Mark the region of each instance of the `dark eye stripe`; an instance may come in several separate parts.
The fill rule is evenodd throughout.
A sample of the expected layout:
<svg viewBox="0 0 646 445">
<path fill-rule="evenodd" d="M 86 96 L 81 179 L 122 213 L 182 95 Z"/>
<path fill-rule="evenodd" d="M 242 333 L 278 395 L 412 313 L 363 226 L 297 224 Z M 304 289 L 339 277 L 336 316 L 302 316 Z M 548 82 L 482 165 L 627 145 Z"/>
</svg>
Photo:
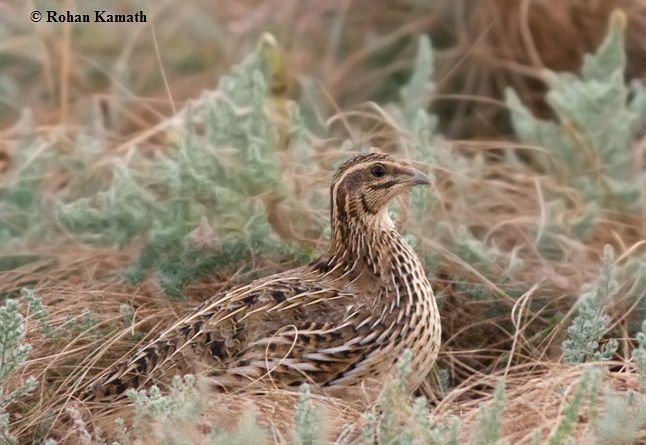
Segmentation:
<svg viewBox="0 0 646 445">
<path fill-rule="evenodd" d="M 373 190 L 387 189 L 397 184 L 397 180 L 389 180 L 383 183 L 369 186 L 370 189 Z"/>
</svg>

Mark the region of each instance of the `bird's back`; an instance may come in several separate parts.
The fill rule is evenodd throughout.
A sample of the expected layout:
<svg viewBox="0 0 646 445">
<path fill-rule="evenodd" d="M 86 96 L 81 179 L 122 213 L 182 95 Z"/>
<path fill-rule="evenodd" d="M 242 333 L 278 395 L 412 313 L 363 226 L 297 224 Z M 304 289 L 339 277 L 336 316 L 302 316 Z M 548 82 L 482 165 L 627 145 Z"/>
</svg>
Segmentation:
<svg viewBox="0 0 646 445">
<path fill-rule="evenodd" d="M 137 387 L 185 360 L 186 356 L 198 356 L 213 381 L 225 388 L 243 387 L 264 378 L 282 386 L 297 386 L 304 382 L 312 382 L 323 386 L 352 385 L 368 377 L 376 378 L 390 371 L 406 348 L 418 350 L 413 359 L 429 362 L 419 364 L 424 369 L 434 360 L 439 346 L 439 338 L 433 341 L 432 336 L 438 336 L 439 322 L 434 302 L 401 302 L 402 306 L 384 304 L 390 291 L 377 281 L 355 277 L 352 281 L 345 278 L 326 279 L 310 268 L 301 268 L 296 271 L 274 275 L 216 296 L 200 306 L 94 386 L 99 395 L 115 395 L 130 387 Z"/>
<path fill-rule="evenodd" d="M 368 308 L 358 295 L 368 295 L 372 290 L 368 287 L 357 293 L 357 287 L 349 279 L 326 277 L 309 266 L 267 277 L 217 295 L 202 304 L 160 335 L 157 339 L 120 364 L 93 387 L 99 395 L 111 395 L 123 392 L 126 388 L 140 386 L 157 375 L 162 370 L 175 367 L 189 356 L 193 359 L 197 356 L 208 369 L 208 373 L 216 382 L 227 387 L 246 385 L 266 375 L 288 385 L 310 380 L 324 383 L 352 363 L 351 350 L 363 348 L 343 348 L 344 340 L 355 334 L 353 324 L 358 315 Z M 338 350 L 325 353 L 330 347 Z"/>
</svg>

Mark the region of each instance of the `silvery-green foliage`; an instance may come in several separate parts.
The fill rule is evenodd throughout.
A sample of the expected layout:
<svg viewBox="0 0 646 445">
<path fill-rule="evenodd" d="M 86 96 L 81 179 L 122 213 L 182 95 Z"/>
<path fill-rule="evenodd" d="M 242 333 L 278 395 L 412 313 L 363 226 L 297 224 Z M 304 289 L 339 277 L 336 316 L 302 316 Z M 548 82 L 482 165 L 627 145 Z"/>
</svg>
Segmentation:
<svg viewBox="0 0 646 445">
<path fill-rule="evenodd" d="M 629 287 L 625 292 L 635 301 L 643 299 L 646 295 L 646 254 L 641 254 L 643 255 L 631 257 L 622 268 L 621 273 L 622 271 L 623 278 L 622 282 L 629 283 Z"/>
<path fill-rule="evenodd" d="M 326 436 L 327 434 L 324 415 L 312 402 L 310 388 L 308 384 L 303 384 L 299 390 L 299 397 L 296 409 L 294 423 L 294 445 L 321 445 L 328 444 L 329 440 Z"/>
<path fill-rule="evenodd" d="M 262 426 L 258 425 L 256 418 L 256 411 L 252 406 L 243 411 L 239 422 L 233 430 L 229 432 L 217 429 L 211 432 L 208 437 L 209 444 L 218 445 L 244 445 L 253 444 L 262 445 L 268 443 L 268 435 L 266 430 Z"/>
<path fill-rule="evenodd" d="M 438 442 L 440 438 L 438 432 L 434 430 L 432 423 L 429 417 L 427 398 L 423 397 L 418 397 L 414 400 L 412 408 L 413 413 L 413 417 L 417 425 L 420 426 L 420 430 L 427 440 L 433 443 Z"/>
<path fill-rule="evenodd" d="M 28 239 L 48 228 L 43 226 L 44 216 L 42 209 L 42 182 L 47 170 L 47 164 L 52 143 L 36 135 L 33 124 L 32 114 L 29 109 L 25 109 L 16 125 L 18 135 L 11 151 L 12 158 L 11 167 L 9 171 L 0 176 L 0 231 L 0 242 L 6 243 L 17 242 L 23 239 Z"/>
<path fill-rule="evenodd" d="M 600 418 L 594 424 L 594 435 L 597 443 L 601 445 L 631 445 L 637 442 L 640 437 L 640 431 L 646 422 L 646 400 L 644 395 L 630 391 L 621 393 L 610 393 L 605 396 Z"/>
<path fill-rule="evenodd" d="M 145 240 L 139 256 L 127 274 L 128 278 L 139 281 L 148 270 L 154 270 L 161 285 L 169 295 L 179 296 L 184 284 L 211 267 L 247 258 L 253 251 L 280 245 L 269 224 L 263 199 L 271 195 L 279 199 L 286 193 L 281 181 L 279 156 L 277 148 L 278 130 L 268 111 L 267 59 L 262 44 L 259 50 L 251 54 L 228 74 L 221 77 L 216 90 L 209 91 L 188 104 L 168 122 L 167 136 L 176 145 L 166 153 L 157 152 L 153 161 L 136 155 L 126 163 L 121 161 L 115 164 L 110 185 L 95 195 L 69 202 L 58 209 L 58 217 L 63 226 L 86 241 L 125 246 L 135 239 Z M 209 229 L 210 237 L 195 236 L 204 226 Z M 296 135 L 306 137 L 302 128 Z"/>
<path fill-rule="evenodd" d="M 0 445 L 15 445 L 18 443 L 16 437 L 10 434 L 8 430 L 9 426 L 9 413 L 2 413 L 0 416 Z"/>
<path fill-rule="evenodd" d="M 433 52 L 430 39 L 425 35 L 419 37 L 416 59 L 410 79 L 400 90 L 400 102 L 387 105 L 387 111 L 406 134 L 400 134 L 399 146 L 402 150 L 409 153 L 411 158 L 425 163 L 434 164 L 438 163 L 439 150 L 432 143 L 432 137 L 438 123 L 438 118 L 430 114 L 427 110 L 430 104 L 435 87 L 433 80 Z M 412 191 L 413 207 L 416 215 L 424 213 L 430 205 L 428 195 L 420 187 Z"/>
<path fill-rule="evenodd" d="M 146 193 L 139 185 L 132 171 L 123 162 L 115 162 L 111 186 L 106 190 L 100 192 L 92 198 L 82 198 L 61 206 L 58 213 L 60 221 L 67 229 L 81 237 L 84 241 L 111 244 L 124 246 L 136 236 L 150 227 L 155 198 L 150 193 Z"/>
<path fill-rule="evenodd" d="M 615 253 L 611 245 L 607 244 L 603 247 L 603 252 L 601 266 L 598 277 L 591 286 L 584 287 L 584 291 L 580 298 L 583 299 L 589 299 L 604 303 L 618 288 L 618 283 L 616 275 Z"/>
<path fill-rule="evenodd" d="M 629 209 L 640 205 L 640 178 L 632 177 L 632 143 L 646 122 L 646 116 L 642 111 L 644 98 L 643 93 L 636 94 L 631 102 L 628 97 L 628 89 L 623 80 L 625 65 L 624 37 L 626 18 L 622 13 L 614 13 L 611 19 L 608 34 L 595 54 L 586 56 L 579 76 L 568 73 L 548 73 L 549 90 L 546 99 L 558 118 L 558 122 L 538 119 L 522 104 L 513 90 L 508 89 L 506 93 L 507 104 L 510 108 L 513 127 L 520 139 L 526 143 L 539 146 L 548 151 L 553 160 L 539 156 L 545 169 L 561 177 L 586 195 L 589 200 L 608 206 L 620 202 Z"/>
<path fill-rule="evenodd" d="M 419 111 L 427 108 L 434 92 L 435 85 L 432 79 L 434 70 L 433 63 L 434 63 L 431 42 L 428 36 L 423 35 L 418 38 L 418 47 L 417 54 L 413 71 L 408 83 L 401 88 L 400 93 L 400 117 L 403 122 L 407 123 L 408 128 L 415 128 L 415 122 L 419 117 Z M 437 124 L 437 117 L 432 118 L 429 116 L 429 123 L 426 125 L 431 133 Z"/>
<path fill-rule="evenodd" d="M 115 419 L 114 423 L 117 429 L 116 433 L 118 438 L 120 442 L 116 442 L 116 444 L 128 445 L 132 445 L 132 441 L 130 437 L 130 432 L 123 418 L 119 417 Z"/>
<path fill-rule="evenodd" d="M 8 299 L 0 309 L 0 436 L 0 443 L 9 445 L 17 443 L 15 439 L 8 431 L 9 421 L 9 415 L 6 411 L 6 406 L 14 400 L 18 400 L 30 394 L 36 387 L 36 380 L 31 377 L 21 381 L 17 385 L 12 391 L 7 391 L 4 386 L 7 379 L 12 373 L 20 369 L 24 364 L 31 346 L 24 342 L 24 320 L 19 311 L 19 306 L 16 300 Z"/>
<path fill-rule="evenodd" d="M 578 421 L 580 412 L 584 406 L 586 399 L 598 391 L 601 374 L 600 369 L 586 369 L 583 373 L 570 398 L 562 412 L 558 422 L 548 437 L 548 445 L 559 445 L 569 443 L 574 427 Z"/>
<path fill-rule="evenodd" d="M 155 385 L 154 385 L 148 389 L 139 390 L 129 389 L 127 393 L 128 398 L 133 402 L 138 412 L 154 418 L 159 415 L 166 415 L 172 412 L 175 406 L 174 402 L 166 396 L 163 396 L 160 389 Z"/>
<path fill-rule="evenodd" d="M 123 322 L 126 327 L 131 327 L 134 321 L 134 311 L 131 305 L 124 303 L 119 306 L 119 310 L 122 317 Z"/>
<path fill-rule="evenodd" d="M 504 410 L 505 381 L 501 378 L 497 382 L 492 401 L 490 405 L 480 409 L 479 416 L 479 426 L 477 430 L 471 437 L 471 445 L 486 445 L 501 444 L 506 443 L 500 440 L 500 430 L 503 408 Z"/>
<path fill-rule="evenodd" d="M 150 389 L 137 391 L 132 389 L 128 391 L 127 397 L 134 403 L 138 413 L 146 413 L 153 417 L 175 415 L 187 408 L 188 404 L 192 404 L 197 392 L 196 384 L 194 376 L 190 375 L 185 375 L 184 377 L 176 376 L 173 379 L 170 392 L 167 396 L 162 395 L 161 391 L 158 387 L 153 385 Z"/>
<path fill-rule="evenodd" d="M 36 320 L 39 326 L 39 330 L 41 334 L 47 337 L 53 335 L 55 331 L 47 319 L 47 313 L 42 304 L 42 300 L 38 297 L 32 289 L 26 288 L 21 288 L 21 296 L 26 300 L 31 317 Z"/>
<path fill-rule="evenodd" d="M 368 412 L 363 419 L 361 431 L 360 436 L 357 442 L 360 445 L 367 445 L 376 443 L 377 429 L 377 420 L 375 414 L 372 412 Z"/>
<path fill-rule="evenodd" d="M 68 154 L 58 150 L 58 136 L 53 133 L 41 133 L 34 127 L 32 113 L 29 109 L 25 109 L 15 126 L 17 135 L 9 150 L 10 161 L 8 171 L 0 176 L 0 242 L 17 245 L 36 240 L 48 240 L 59 232 L 59 226 L 50 223 L 54 209 L 53 203 L 62 197 L 75 195 L 86 189 L 91 189 L 97 181 L 85 173 L 87 164 L 103 146 L 105 135 L 98 130 L 102 125 L 94 122 L 101 119 L 93 114 L 93 125 L 78 134 L 77 143 L 72 152 Z M 54 189 L 44 181 L 53 172 L 64 175 L 70 179 Z"/>
<path fill-rule="evenodd" d="M 95 329 L 97 325 L 97 321 L 95 315 L 88 308 L 84 308 L 80 315 L 80 325 L 84 330 L 91 331 Z"/>
<path fill-rule="evenodd" d="M 433 146 L 432 135 L 437 119 L 433 117 L 424 109 L 419 108 L 412 129 L 412 148 L 414 158 L 428 165 L 446 164 L 445 159 L 447 156 L 443 150 Z M 419 221 L 428 216 L 436 203 L 436 199 L 435 194 L 429 192 L 426 187 L 418 187 L 411 189 L 411 199 L 413 210 L 413 215 L 415 220 Z"/>
<path fill-rule="evenodd" d="M 642 392 L 646 393 L 646 318 L 642 323 L 641 331 L 637 333 L 637 338 L 638 346 L 632 352 L 632 358 L 637 366 L 639 379 L 639 385 Z"/>
<path fill-rule="evenodd" d="M 134 329 L 135 319 L 135 312 L 133 308 L 130 304 L 123 303 L 119 307 L 119 311 L 121 315 L 121 319 L 124 327 L 128 328 L 129 336 L 134 340 L 142 340 L 145 335 L 141 331 Z"/>
<path fill-rule="evenodd" d="M 535 241 L 539 253 L 546 259 L 554 261 L 559 261 L 568 255 L 566 251 L 569 239 L 587 240 L 593 232 L 599 212 L 599 207 L 594 201 L 587 204 L 570 216 L 565 200 L 557 198 L 545 202 L 543 206 L 543 213 L 537 215 Z"/>
<path fill-rule="evenodd" d="M 618 346 L 616 339 L 610 339 L 605 345 L 600 345 L 600 341 L 604 334 L 609 321 L 605 315 L 602 306 L 597 302 L 591 299 L 585 299 L 579 307 L 578 314 L 567 330 L 568 336 L 566 340 L 562 343 L 562 349 L 564 353 L 564 361 L 574 363 L 581 363 L 587 361 L 608 360 L 612 358 Z"/>
<path fill-rule="evenodd" d="M 639 255 L 632 255 L 618 267 L 618 280 L 622 285 L 621 292 L 618 292 L 616 300 L 620 300 L 623 305 L 634 308 L 629 319 L 628 328 L 629 335 L 634 335 L 642 329 L 642 321 L 646 319 L 646 252 Z"/>
<path fill-rule="evenodd" d="M 611 298 L 618 288 L 614 252 L 611 246 L 605 245 L 603 255 L 601 269 L 596 280 L 583 286 L 579 300 L 580 304 L 577 315 L 567 330 L 568 335 L 562 346 L 565 361 L 579 363 L 591 360 L 610 360 L 617 349 L 618 345 L 617 339 L 610 339 L 605 344 L 599 345 L 609 323 L 608 317 L 604 313 L 604 305 L 609 302 Z"/>
<path fill-rule="evenodd" d="M 22 367 L 31 348 L 29 344 L 23 342 L 24 330 L 25 330 L 23 317 L 20 313 L 18 303 L 12 299 L 8 299 L 0 309 L 0 339 L 1 351 L 0 358 L 0 383 L 5 381 L 12 372 Z M 4 404 L 16 398 L 14 393 L 7 394 L 3 392 L 0 399 Z M 17 389 L 21 394 L 25 393 L 24 388 Z M 33 386 L 33 383 L 31 383 L 25 386 Z"/>
<path fill-rule="evenodd" d="M 152 422 L 160 422 L 171 429 L 179 423 L 195 418 L 201 412 L 203 400 L 197 387 L 195 379 L 191 374 L 183 377 L 175 376 L 168 395 L 163 395 L 160 389 L 154 385 L 148 389 L 137 390 L 129 389 L 126 394 L 135 406 L 135 428 L 140 432 L 144 431 Z M 166 431 L 158 431 L 163 435 Z"/>
<path fill-rule="evenodd" d="M 360 445 L 376 444 L 383 445 L 387 444 L 438 445 L 459 445 L 460 422 L 457 417 L 430 418 L 426 399 L 420 396 L 411 402 L 408 381 L 411 371 L 412 352 L 407 349 L 400 358 L 395 376 L 385 384 L 377 400 L 376 410 L 368 412 L 363 418 L 362 429 L 358 438 L 350 443 Z"/>
<path fill-rule="evenodd" d="M 411 429 L 404 426 L 410 414 L 409 397 L 407 393 L 407 385 L 408 379 L 411 373 L 412 351 L 406 350 L 399 360 L 397 373 L 394 379 L 385 386 L 378 398 L 377 404 L 380 409 L 380 416 L 378 424 L 378 433 L 381 443 L 405 444 L 414 443 L 415 438 L 414 433 Z"/>
<path fill-rule="evenodd" d="M 460 422 L 458 417 L 452 416 L 439 422 L 436 418 L 432 422 L 429 413 L 427 401 L 424 397 L 419 397 L 415 399 L 412 408 L 414 420 L 421 437 L 417 438 L 418 442 L 436 445 L 459 445 Z"/>
<path fill-rule="evenodd" d="M 398 104 L 390 104 L 387 109 L 397 122 L 408 135 L 402 135 L 399 144 L 403 151 L 410 152 L 411 158 L 429 164 L 438 164 L 443 154 L 432 142 L 433 135 L 438 123 L 438 118 L 427 111 L 433 95 L 435 87 L 433 80 L 433 54 L 431 42 L 428 36 L 420 36 L 418 42 L 418 49 L 414 67 L 409 81 L 400 90 L 400 100 Z M 413 207 L 416 215 L 426 214 L 430 206 L 428 194 L 420 188 L 412 190 Z"/>
</svg>

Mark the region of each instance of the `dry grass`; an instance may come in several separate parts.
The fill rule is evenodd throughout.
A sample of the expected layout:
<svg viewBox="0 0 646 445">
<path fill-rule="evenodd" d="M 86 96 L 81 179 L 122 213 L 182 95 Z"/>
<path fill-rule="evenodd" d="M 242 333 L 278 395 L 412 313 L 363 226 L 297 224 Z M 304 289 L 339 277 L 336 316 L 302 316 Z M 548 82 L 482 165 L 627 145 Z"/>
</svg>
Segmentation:
<svg viewBox="0 0 646 445">
<path fill-rule="evenodd" d="M 423 235 L 421 247 L 435 253 L 441 259 L 432 284 L 440 296 L 444 338 L 438 367 L 447 370 L 451 387 L 444 393 L 435 374 L 420 390 L 430 400 L 432 418 L 456 414 L 464 421 L 464 438 L 476 428 L 478 409 L 491 398 L 496 379 L 505 375 L 507 387 L 502 436 L 513 444 L 531 443 L 531 434 L 539 429 L 544 439 L 552 432 L 585 366 L 561 365 L 561 345 L 579 288 L 596 274 L 603 245 L 610 242 L 621 256 L 643 248 L 644 226 L 639 215 L 609 215 L 586 244 L 564 237 L 555 242 L 562 259 L 548 262 L 538 251 L 537 241 L 548 225 L 545 196 L 559 196 L 566 204 L 562 219 L 574 219 L 585 205 L 578 194 L 558 180 L 521 165 L 512 167 L 500 162 L 503 151 L 514 147 L 520 154 L 541 149 L 489 138 L 509 135 L 509 128 L 501 92 L 510 85 L 538 112 L 545 114 L 543 69 L 573 70 L 604 35 L 608 11 L 619 5 L 628 15 L 629 78 L 645 76 L 646 7 L 640 0 L 545 2 L 499 0 L 438 2 L 435 8 L 415 10 L 408 1 L 392 0 L 380 8 L 369 7 L 366 1 L 335 0 L 329 2 L 272 0 L 265 2 L 220 2 L 217 13 L 197 1 L 180 10 L 168 3 L 155 9 L 154 17 L 160 58 L 154 54 L 149 28 L 133 28 L 119 37 L 119 43 L 107 46 L 87 28 L 72 38 L 70 26 L 34 26 L 1 49 L 22 62 L 3 70 L 3 74 L 25 77 L 19 84 L 20 106 L 30 105 L 39 124 L 37 132 L 57 139 L 59 150 L 68 150 L 90 109 L 100 109 L 108 123 L 109 148 L 91 166 L 100 177 L 113 159 L 167 150 L 167 127 L 184 101 L 215 85 L 214 78 L 255 44 L 259 32 L 274 29 L 290 60 L 286 95 L 295 98 L 301 93 L 300 79 L 313 77 L 334 117 L 328 121 L 339 141 L 346 137 L 389 149 L 397 132 L 381 108 L 365 101 L 388 102 L 412 63 L 416 34 L 429 32 L 436 46 L 438 94 L 433 106 L 441 118 L 444 135 L 466 139 L 445 144 L 444 149 L 484 159 L 480 177 L 432 166 L 438 179 L 433 191 L 439 200 L 437 210 L 453 230 L 467 221 L 472 233 L 505 251 L 515 251 L 525 262 L 511 279 L 501 264 L 486 275 L 454 253 L 441 235 L 410 223 L 412 232 Z M 110 433 L 115 417 L 131 418 L 132 406 L 123 400 L 106 405 L 77 400 L 80 391 L 158 329 L 172 325 L 187 309 L 225 288 L 247 281 L 251 276 L 287 269 L 294 264 L 257 259 L 251 264 L 235 265 L 189 285 L 184 302 L 168 300 L 152 276 L 137 285 L 126 284 L 117 273 L 133 259 L 137 245 L 122 251 L 84 246 L 69 238 L 49 246 L 33 245 L 21 252 L 2 252 L 37 256 L 39 260 L 0 274 L 0 293 L 14 293 L 30 285 L 42 299 L 53 327 L 63 333 L 59 337 L 43 337 L 35 320 L 28 319 L 26 339 L 34 348 L 24 369 L 7 383 L 9 388 L 27 374 L 39 380 L 39 389 L 15 413 L 26 407 L 23 417 L 13 419 L 12 430 L 24 444 L 41 433 L 65 443 L 77 443 L 97 426 Z M 202 424 L 231 428 L 242 410 L 253 404 L 277 442 L 286 441 L 296 396 L 276 390 L 265 393 L 210 393 Z M 613 335 L 621 340 L 617 363 L 606 364 L 605 384 L 616 391 L 638 388 L 635 373 L 628 361 L 632 345 L 628 325 L 635 317 L 630 304 L 620 301 L 611 313 Z M 331 430 L 337 433 L 345 422 L 360 428 L 362 414 L 373 407 L 370 402 L 316 395 L 316 403 L 326 408 Z M 11 166 L 16 130 L 11 126 L 0 132 L 0 174 Z M 283 227 L 281 234 L 321 249 L 325 244 L 308 231 Z M 18 3 L 0 5 L 0 13 L 24 25 L 25 5 Z M 320 141 L 315 161 L 327 172 L 331 162 L 324 156 L 337 141 Z M 120 310 L 122 303 L 135 308 L 134 325 L 124 326 Z M 277 205 L 271 209 L 275 227 L 291 218 Z M 590 440 L 584 414 L 577 427 L 579 444 Z M 19 107 L 13 106 L 0 114 L 1 123 L 14 122 Z M 489 192 L 487 201 L 472 202 L 464 198 L 483 188 Z M 192 33 L 179 32 L 199 15 L 206 22 Z M 300 178 L 300 187 L 327 187 L 321 179 Z M 48 192 L 55 193 L 68 178 L 52 176 Z M 199 438 L 205 429 L 191 424 L 185 433 Z M 97 320 L 92 327 L 83 323 L 83 314 L 89 310 Z M 482 292 L 474 298 L 472 284 L 481 285 Z M 334 26 L 344 27 L 344 34 L 329 33 Z M 126 73 L 106 68 L 117 63 Z M 290 175 L 290 163 L 286 160 L 283 173 Z M 303 209 L 312 219 L 323 216 Z M 162 82 L 160 63 L 169 83 Z M 132 2 L 119 2 L 120 6 L 133 8 Z M 210 26 L 217 28 L 211 35 L 203 30 Z"/>
</svg>

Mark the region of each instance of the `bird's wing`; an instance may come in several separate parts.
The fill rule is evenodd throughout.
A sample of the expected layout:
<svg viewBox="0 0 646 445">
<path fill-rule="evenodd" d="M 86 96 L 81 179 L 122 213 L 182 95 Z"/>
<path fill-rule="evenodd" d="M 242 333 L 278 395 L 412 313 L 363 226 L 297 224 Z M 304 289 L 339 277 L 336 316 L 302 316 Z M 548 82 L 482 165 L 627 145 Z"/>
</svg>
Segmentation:
<svg viewBox="0 0 646 445">
<path fill-rule="evenodd" d="M 228 369 L 227 363 L 237 363 L 241 368 L 253 353 L 270 344 L 283 345 L 296 341 L 297 347 L 291 351 L 297 355 L 316 354 L 319 347 L 314 345 L 343 344 L 342 337 L 349 328 L 357 308 L 354 294 L 338 287 L 338 282 L 309 278 L 307 274 L 298 274 L 297 270 L 268 277 L 214 296 L 195 309 L 149 344 L 128 358 L 115 370 L 93 386 L 93 393 L 101 396 L 118 394 L 130 387 L 137 387 L 149 379 L 159 367 L 172 361 L 176 355 L 190 345 L 192 350 L 212 358 L 216 369 Z M 339 353 L 328 356 L 333 361 L 340 357 Z M 272 355 L 281 353 L 276 350 Z"/>
</svg>

